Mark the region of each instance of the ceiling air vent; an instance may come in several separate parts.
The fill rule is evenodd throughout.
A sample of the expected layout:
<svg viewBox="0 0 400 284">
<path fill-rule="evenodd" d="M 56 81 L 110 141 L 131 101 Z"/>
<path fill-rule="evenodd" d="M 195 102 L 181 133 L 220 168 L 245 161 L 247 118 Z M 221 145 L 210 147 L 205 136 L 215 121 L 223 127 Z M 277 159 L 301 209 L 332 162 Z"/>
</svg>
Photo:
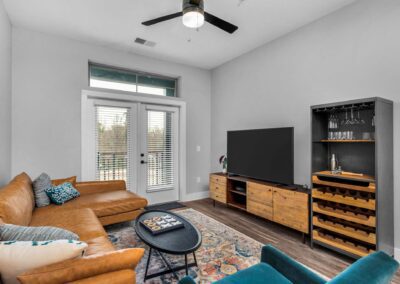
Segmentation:
<svg viewBox="0 0 400 284">
<path fill-rule="evenodd" d="M 154 42 L 150 41 L 140 38 L 136 38 L 135 41 L 135 43 L 149 47 L 153 47 L 157 44 Z"/>
</svg>

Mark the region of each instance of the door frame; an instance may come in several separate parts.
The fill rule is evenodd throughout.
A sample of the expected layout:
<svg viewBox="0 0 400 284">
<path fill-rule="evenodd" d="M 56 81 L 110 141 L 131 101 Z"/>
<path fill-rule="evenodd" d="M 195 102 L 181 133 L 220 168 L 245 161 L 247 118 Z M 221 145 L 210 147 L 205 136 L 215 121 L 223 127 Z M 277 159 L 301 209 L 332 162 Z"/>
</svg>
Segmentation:
<svg viewBox="0 0 400 284">
<path fill-rule="evenodd" d="M 134 93 L 119 91 L 103 91 L 83 89 L 81 99 L 81 179 L 84 181 L 95 180 L 95 172 L 92 165 L 95 160 L 93 148 L 94 143 L 91 132 L 88 130 L 93 128 L 94 114 L 92 100 L 103 100 L 119 102 L 137 103 L 139 108 L 141 104 L 152 105 L 150 104 L 176 107 L 179 109 L 179 179 L 178 187 L 180 201 L 183 201 L 187 199 L 186 176 L 186 159 L 187 153 L 186 138 L 187 129 L 186 116 L 187 118 L 186 102 L 180 98 L 168 97 L 162 97 L 138 93 Z M 137 188 L 133 190 L 137 192 Z"/>
</svg>

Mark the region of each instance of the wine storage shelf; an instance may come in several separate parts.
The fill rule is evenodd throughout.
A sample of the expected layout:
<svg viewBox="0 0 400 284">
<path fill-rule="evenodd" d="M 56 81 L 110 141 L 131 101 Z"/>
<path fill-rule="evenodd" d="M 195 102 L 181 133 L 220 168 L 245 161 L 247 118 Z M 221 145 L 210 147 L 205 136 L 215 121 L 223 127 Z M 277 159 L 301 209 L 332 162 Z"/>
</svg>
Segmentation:
<svg viewBox="0 0 400 284">
<path fill-rule="evenodd" d="M 373 252 L 376 251 L 367 247 L 369 246 L 365 246 L 358 244 L 354 241 L 350 241 L 340 237 L 318 230 L 313 230 L 313 239 L 332 247 L 335 247 L 341 250 L 356 256 L 361 257 L 368 255 L 368 254 Z"/>
<path fill-rule="evenodd" d="M 356 223 L 372 227 L 376 227 L 376 217 L 374 216 L 368 215 L 361 213 L 356 213 L 348 210 L 331 207 L 328 205 L 321 204 L 317 202 L 313 202 L 313 207 L 312 205 L 313 212 L 323 214 L 327 216 L 330 216 L 338 218 Z"/>
<path fill-rule="evenodd" d="M 353 179 L 349 180 L 353 183 L 348 182 L 350 181 L 343 180 L 341 176 L 340 178 L 342 179 L 335 178 L 333 175 L 329 175 L 325 174 L 324 176 L 314 175 L 312 178 L 312 182 L 317 185 L 323 185 L 328 186 L 345 189 L 354 190 L 365 192 L 368 192 L 375 193 L 376 187 L 374 182 L 366 182 L 360 179 Z M 326 177 L 325 179 L 323 178 Z"/>
<path fill-rule="evenodd" d="M 394 252 L 394 241 L 393 146 L 393 102 L 380 98 L 370 98 L 315 106 L 311 107 L 312 130 L 311 134 L 312 148 L 312 157 L 311 180 L 312 184 L 311 205 L 311 245 L 317 244 L 354 258 L 362 257 L 374 251 L 383 251 L 393 256 Z M 334 153 L 336 162 L 343 171 L 329 171 L 331 165 L 330 160 Z M 328 140 L 334 137 L 343 137 L 347 135 L 351 140 Z"/>
<path fill-rule="evenodd" d="M 375 210 L 375 200 L 373 199 L 366 199 L 362 198 L 343 195 L 339 193 L 324 191 L 323 190 L 314 188 L 312 194 L 312 195 L 314 199 L 318 199 L 344 204 L 353 206 L 372 210 Z"/>
<path fill-rule="evenodd" d="M 332 221 L 328 219 L 322 219 L 314 215 L 313 221 L 314 226 L 328 230 L 334 232 L 359 240 L 375 245 L 376 243 L 376 234 L 367 229 L 360 229 L 356 227 L 352 227 L 352 226 L 348 224 L 344 224 L 337 220 L 336 221 Z"/>
</svg>

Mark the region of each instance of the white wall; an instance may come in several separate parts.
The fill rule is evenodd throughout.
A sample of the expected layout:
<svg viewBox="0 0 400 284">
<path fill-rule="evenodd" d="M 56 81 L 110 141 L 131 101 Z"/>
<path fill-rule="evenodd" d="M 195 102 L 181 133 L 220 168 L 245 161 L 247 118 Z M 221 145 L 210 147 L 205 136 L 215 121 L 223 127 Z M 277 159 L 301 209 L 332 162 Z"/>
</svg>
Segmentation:
<svg viewBox="0 0 400 284">
<path fill-rule="evenodd" d="M 8 16 L 6 13 L 2 0 L 0 0 L 0 160 L 0 186 L 5 184 L 10 180 L 11 162 L 11 27 Z"/>
<path fill-rule="evenodd" d="M 12 60 L 13 72 L 12 139 L 13 143 L 12 156 L 12 175 L 25 171 L 34 178 L 44 171 L 54 178 L 81 174 L 81 89 L 88 89 L 88 61 L 91 61 L 149 72 L 173 76 L 181 76 L 179 95 L 187 102 L 187 192 L 192 193 L 207 190 L 207 184 L 210 167 L 210 101 L 211 91 L 210 72 L 199 69 L 152 59 L 125 52 L 88 44 L 55 36 L 47 35 L 18 28 L 13 28 L 13 53 Z M 196 152 L 196 145 L 201 145 L 201 152 Z M 196 177 L 201 177 L 201 183 L 196 183 Z"/>
<path fill-rule="evenodd" d="M 310 105 L 367 97 L 380 96 L 395 101 L 395 213 L 396 247 L 400 247 L 400 209 L 399 205 L 400 191 L 400 70 L 400 0 L 362 0 L 297 31 L 238 58 L 214 70 L 212 76 L 212 142 L 211 161 L 213 170 L 220 170 L 216 159 L 226 151 L 226 130 L 290 126 L 295 126 L 295 182 L 302 184 L 310 182 Z"/>
</svg>

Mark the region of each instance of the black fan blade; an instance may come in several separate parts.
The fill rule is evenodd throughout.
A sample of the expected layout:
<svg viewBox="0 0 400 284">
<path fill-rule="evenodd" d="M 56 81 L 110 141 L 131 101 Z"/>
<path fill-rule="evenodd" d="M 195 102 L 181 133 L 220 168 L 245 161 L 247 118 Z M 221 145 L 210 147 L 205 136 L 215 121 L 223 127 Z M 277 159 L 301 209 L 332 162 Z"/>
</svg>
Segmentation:
<svg viewBox="0 0 400 284">
<path fill-rule="evenodd" d="M 206 12 L 205 13 L 205 20 L 211 24 L 227 32 L 232 34 L 233 33 L 238 29 L 238 27 L 217 17 Z"/>
<path fill-rule="evenodd" d="M 150 26 L 161 22 L 173 19 L 179 17 L 183 15 L 183 12 L 180 12 L 176 13 L 168 15 L 151 20 L 141 23 L 146 26 Z"/>
</svg>

